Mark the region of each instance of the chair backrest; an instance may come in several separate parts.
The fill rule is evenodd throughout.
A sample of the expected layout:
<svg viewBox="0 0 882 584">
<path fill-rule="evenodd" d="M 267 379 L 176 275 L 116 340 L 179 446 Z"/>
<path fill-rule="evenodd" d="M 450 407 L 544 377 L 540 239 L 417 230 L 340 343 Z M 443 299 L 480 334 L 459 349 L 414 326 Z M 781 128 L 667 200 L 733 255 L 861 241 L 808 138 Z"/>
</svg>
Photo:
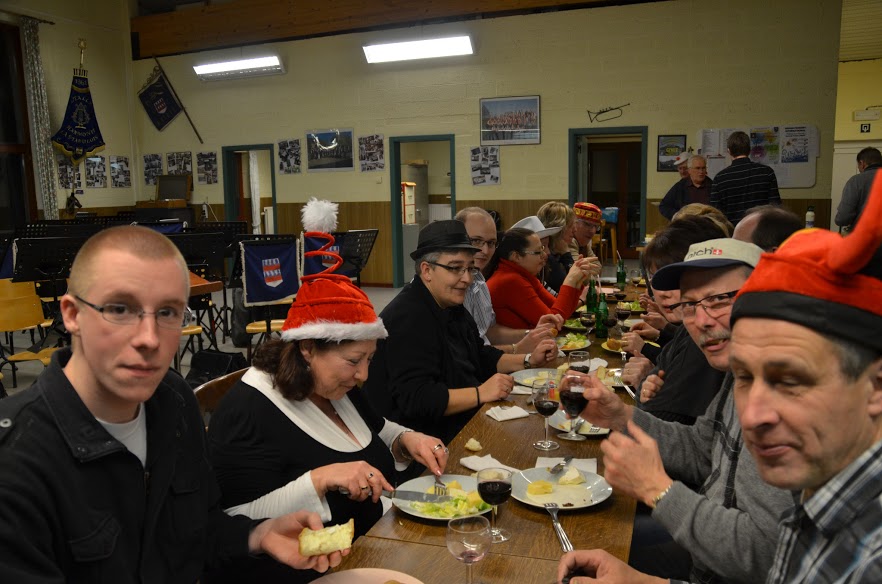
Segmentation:
<svg viewBox="0 0 882 584">
<path fill-rule="evenodd" d="M 13 282 L 11 278 L 0 279 L 0 300 L 25 296 L 35 295 L 35 286 L 33 282 L 26 281 L 22 282 Z"/>
<path fill-rule="evenodd" d="M 41 324 L 44 319 L 44 315 L 41 301 L 32 290 L 30 295 L 3 299 L 0 303 L 0 332 L 9 332 L 16 331 Z"/>
<path fill-rule="evenodd" d="M 244 368 L 237 371 L 218 377 L 199 386 L 194 390 L 203 418 L 206 427 L 208 427 L 211 415 L 215 410 L 223 397 L 229 389 L 233 387 L 242 377 L 249 368 Z"/>
</svg>

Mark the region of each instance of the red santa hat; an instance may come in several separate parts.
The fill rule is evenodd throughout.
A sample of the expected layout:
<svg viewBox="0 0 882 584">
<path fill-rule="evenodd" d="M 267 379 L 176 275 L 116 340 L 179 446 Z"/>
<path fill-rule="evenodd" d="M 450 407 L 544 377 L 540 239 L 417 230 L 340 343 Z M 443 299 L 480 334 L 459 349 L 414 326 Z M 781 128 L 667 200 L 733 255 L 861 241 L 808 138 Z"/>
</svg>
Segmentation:
<svg viewBox="0 0 882 584">
<path fill-rule="evenodd" d="M 383 339 L 388 336 L 382 320 L 378 318 L 370 301 L 365 293 L 353 284 L 347 276 L 331 273 L 342 264 L 342 257 L 329 249 L 335 241 L 330 232 L 336 228 L 337 205 L 328 201 L 320 201 L 313 198 L 303 207 L 302 214 L 305 237 L 323 238 L 327 242 L 318 250 L 306 252 L 304 256 L 320 256 L 333 258 L 336 262 L 333 266 L 319 273 L 301 277 L 302 282 L 282 328 L 282 340 L 289 341 L 311 339 L 339 342 Z"/>
<path fill-rule="evenodd" d="M 854 230 L 847 237 L 822 229 L 807 229 L 796 232 L 773 253 L 764 253 L 751 276 L 741 290 L 734 305 L 731 322 L 743 317 L 755 317 L 789 321 L 812 329 L 822 334 L 842 338 L 882 352 L 882 302 L 882 280 L 880 276 L 882 224 L 878 219 L 882 214 L 882 173 L 877 173 L 867 204 Z"/>
</svg>

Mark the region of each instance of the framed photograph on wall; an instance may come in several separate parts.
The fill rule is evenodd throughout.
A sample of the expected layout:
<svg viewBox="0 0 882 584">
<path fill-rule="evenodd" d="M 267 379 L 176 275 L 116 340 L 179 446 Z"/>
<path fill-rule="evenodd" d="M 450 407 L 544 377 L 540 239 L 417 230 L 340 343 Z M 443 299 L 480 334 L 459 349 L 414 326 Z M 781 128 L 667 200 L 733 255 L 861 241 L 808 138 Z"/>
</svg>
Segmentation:
<svg viewBox="0 0 882 584">
<path fill-rule="evenodd" d="M 540 97 L 536 95 L 519 97 L 489 98 L 480 99 L 480 146 L 539 144 L 541 139 L 540 130 Z"/>
<path fill-rule="evenodd" d="M 306 133 L 307 169 L 310 172 L 350 171 L 354 169 L 353 146 L 353 129 L 328 129 L 326 130 L 318 130 Z"/>
<path fill-rule="evenodd" d="M 662 172 L 676 172 L 677 170 L 674 164 L 674 159 L 686 150 L 687 135 L 658 135 L 658 148 L 657 171 Z"/>
</svg>

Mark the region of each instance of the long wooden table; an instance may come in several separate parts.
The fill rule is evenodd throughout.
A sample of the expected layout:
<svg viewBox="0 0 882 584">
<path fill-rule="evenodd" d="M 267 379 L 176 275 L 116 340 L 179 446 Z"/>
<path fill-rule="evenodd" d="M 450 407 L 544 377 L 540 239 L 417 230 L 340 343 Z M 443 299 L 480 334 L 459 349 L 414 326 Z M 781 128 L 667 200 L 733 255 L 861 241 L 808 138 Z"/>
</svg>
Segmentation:
<svg viewBox="0 0 882 584">
<path fill-rule="evenodd" d="M 423 520 L 393 507 L 364 536 L 358 539 L 338 570 L 366 567 L 380 567 L 399 570 L 429 583 L 439 581 L 439 574 L 453 574 L 452 580 L 459 580 L 456 570 L 465 570 L 446 549 L 446 521 Z M 476 566 L 476 580 L 487 584 L 499 582 L 547 583 L 555 580 L 558 561 L 563 554 L 547 511 L 527 505 L 513 499 L 499 508 L 498 525 L 510 531 L 513 537 L 507 542 L 493 545 L 491 554 Z M 538 457 L 559 457 L 571 455 L 577 458 L 597 458 L 598 474 L 604 475 L 600 444 L 604 437 L 592 437 L 580 442 L 557 440 L 561 447 L 557 450 L 545 452 L 534 449 L 531 444 L 544 436 L 543 417 L 535 415 L 499 423 L 485 414 L 487 410 L 503 402 L 494 402 L 483 406 L 449 445 L 451 455 L 445 473 L 470 475 L 474 472 L 460 464 L 460 459 L 475 453 L 465 450 L 464 445 L 472 437 L 484 446 L 478 455 L 490 454 L 503 464 L 521 469 L 534 468 Z M 634 499 L 614 491 L 611 497 L 602 503 L 585 509 L 559 512 L 561 522 L 576 550 L 600 548 L 627 562 L 631 540 L 636 504 Z M 609 368 L 622 367 L 620 354 L 606 351 L 591 335 L 590 357 L 606 359 Z M 528 396 L 511 396 L 509 401 L 531 411 L 526 404 Z M 629 395 L 619 393 L 625 403 L 634 404 Z M 629 298 L 636 298 L 636 289 L 629 287 Z M 552 429 L 549 434 L 553 440 L 558 431 Z"/>
</svg>

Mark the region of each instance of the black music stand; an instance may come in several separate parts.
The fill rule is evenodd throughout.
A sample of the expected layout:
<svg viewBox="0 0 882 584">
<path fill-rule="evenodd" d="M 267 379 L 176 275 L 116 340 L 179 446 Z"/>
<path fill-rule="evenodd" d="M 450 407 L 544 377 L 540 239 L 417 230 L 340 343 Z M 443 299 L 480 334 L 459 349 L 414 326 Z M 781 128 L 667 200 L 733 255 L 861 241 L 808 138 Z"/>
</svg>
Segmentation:
<svg viewBox="0 0 882 584">
<path fill-rule="evenodd" d="M 88 238 L 87 236 L 75 237 L 24 238 L 15 240 L 15 263 L 12 281 L 17 282 L 29 281 L 39 285 L 42 293 L 53 297 L 49 315 L 53 320 L 51 331 L 57 334 L 59 338 L 58 343 L 69 342 L 70 338 L 65 328 L 58 307 L 58 298 L 66 292 L 66 280 L 70 274 L 70 268 L 79 250 Z M 40 343 L 29 349 L 35 353 L 42 349 L 51 338 L 51 334 L 42 338 Z"/>
<path fill-rule="evenodd" d="M 332 233 L 340 250 L 339 254 L 344 262 L 337 271 L 337 273 L 355 272 L 356 284 L 360 289 L 361 285 L 360 275 L 367 263 L 378 234 L 378 229 L 367 229 L 365 230 L 352 230 L 345 232 L 338 232 Z"/>
</svg>

